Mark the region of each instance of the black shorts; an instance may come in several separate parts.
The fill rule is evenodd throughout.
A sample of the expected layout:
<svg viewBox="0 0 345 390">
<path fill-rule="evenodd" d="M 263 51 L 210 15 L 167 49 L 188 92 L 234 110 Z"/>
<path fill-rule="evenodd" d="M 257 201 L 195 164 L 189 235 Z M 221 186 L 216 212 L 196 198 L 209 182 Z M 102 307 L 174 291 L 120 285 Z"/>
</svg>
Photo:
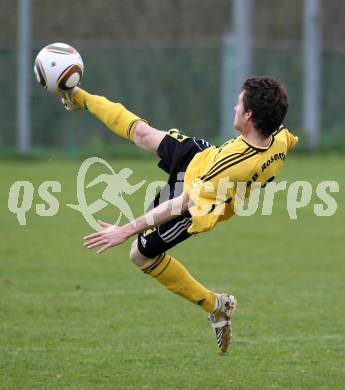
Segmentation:
<svg viewBox="0 0 345 390">
<path fill-rule="evenodd" d="M 178 130 L 174 129 L 169 131 L 160 144 L 157 151 L 158 155 L 161 159 L 158 164 L 159 167 L 169 174 L 168 184 L 157 194 L 150 207 L 152 208 L 169 199 L 179 196 L 183 191 L 184 174 L 190 162 L 197 153 L 202 151 L 211 146 L 207 141 L 189 137 L 180 134 Z M 179 243 L 192 236 L 187 231 L 192 222 L 191 214 L 188 211 L 171 220 L 154 228 L 148 230 L 138 235 L 138 248 L 141 254 L 148 258 L 154 258 Z"/>
</svg>

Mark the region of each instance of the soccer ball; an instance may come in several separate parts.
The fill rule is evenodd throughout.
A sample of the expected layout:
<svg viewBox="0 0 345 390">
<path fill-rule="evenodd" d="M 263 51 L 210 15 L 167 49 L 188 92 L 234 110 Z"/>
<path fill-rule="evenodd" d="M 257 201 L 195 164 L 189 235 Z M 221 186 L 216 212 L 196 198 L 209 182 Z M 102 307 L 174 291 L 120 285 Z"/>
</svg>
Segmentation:
<svg viewBox="0 0 345 390">
<path fill-rule="evenodd" d="M 83 75 L 84 67 L 82 59 L 79 53 L 70 45 L 63 43 L 53 43 L 43 48 L 37 55 L 34 66 L 34 71 L 37 81 L 47 90 L 51 92 L 59 92 L 68 91 L 79 84 Z"/>
</svg>

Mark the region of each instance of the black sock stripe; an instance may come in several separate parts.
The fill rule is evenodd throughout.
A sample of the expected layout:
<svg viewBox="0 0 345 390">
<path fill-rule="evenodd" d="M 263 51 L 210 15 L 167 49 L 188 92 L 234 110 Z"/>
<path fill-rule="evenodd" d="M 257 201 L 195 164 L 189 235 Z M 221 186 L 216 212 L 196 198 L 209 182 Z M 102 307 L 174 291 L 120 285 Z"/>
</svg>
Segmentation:
<svg viewBox="0 0 345 390">
<path fill-rule="evenodd" d="M 155 275 L 154 277 L 156 278 L 160 275 L 166 270 L 170 263 L 172 259 L 170 255 L 169 258 L 169 259 L 167 263 L 164 267 L 159 273 L 160 274 Z"/>
<path fill-rule="evenodd" d="M 212 179 L 219 174 L 225 170 L 231 167 L 244 161 L 249 158 L 250 158 L 259 153 L 259 151 L 257 151 L 253 150 L 252 153 L 248 154 L 244 157 L 238 160 L 232 162 L 228 164 L 225 162 L 220 166 L 219 166 L 217 171 L 210 175 L 208 175 L 202 180 L 204 181 L 208 181 Z"/>
<path fill-rule="evenodd" d="M 154 263 L 153 262 L 150 266 L 143 270 L 144 273 L 149 273 L 154 269 L 159 266 L 165 257 L 165 253 L 162 254 L 158 256 L 157 257 Z"/>
<path fill-rule="evenodd" d="M 154 268 L 159 260 L 161 260 L 162 255 L 160 255 L 156 257 L 153 263 L 143 270 L 144 273 L 149 273 L 151 270 L 152 269 Z"/>
<path fill-rule="evenodd" d="M 133 129 L 134 124 L 139 120 L 136 119 L 132 121 L 129 126 L 127 132 L 127 138 L 130 139 L 131 133 Z"/>
<path fill-rule="evenodd" d="M 144 273 L 149 273 L 154 269 L 163 261 L 165 254 L 162 254 L 158 256 L 154 262 L 150 266 L 143 270 Z"/>
</svg>

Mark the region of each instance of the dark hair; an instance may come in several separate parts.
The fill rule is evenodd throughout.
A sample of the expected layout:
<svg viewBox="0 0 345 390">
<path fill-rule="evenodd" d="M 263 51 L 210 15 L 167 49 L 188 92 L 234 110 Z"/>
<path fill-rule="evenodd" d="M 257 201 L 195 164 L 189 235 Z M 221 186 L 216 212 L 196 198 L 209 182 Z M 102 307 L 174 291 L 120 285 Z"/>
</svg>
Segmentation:
<svg viewBox="0 0 345 390">
<path fill-rule="evenodd" d="M 288 102 L 287 93 L 285 87 L 270 77 L 266 76 L 255 76 L 247 79 L 243 84 L 242 89 L 244 91 L 243 98 L 244 112 L 252 112 L 252 117 L 255 128 L 264 136 L 267 137 L 277 130 L 282 123 L 286 115 L 288 107 Z"/>
</svg>

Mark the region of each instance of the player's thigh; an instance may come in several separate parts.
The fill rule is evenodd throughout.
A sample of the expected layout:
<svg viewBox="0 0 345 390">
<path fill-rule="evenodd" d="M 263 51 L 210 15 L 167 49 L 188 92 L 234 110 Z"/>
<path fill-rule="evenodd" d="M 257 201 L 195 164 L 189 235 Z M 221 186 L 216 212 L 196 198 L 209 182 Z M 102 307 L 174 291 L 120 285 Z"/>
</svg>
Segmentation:
<svg viewBox="0 0 345 390">
<path fill-rule="evenodd" d="M 192 236 L 188 233 L 188 229 L 192 222 L 191 216 L 188 211 L 182 215 L 178 216 L 172 220 L 153 228 L 149 229 L 144 232 L 139 234 L 138 237 L 137 247 L 140 253 L 146 258 L 153 259 Z"/>
<path fill-rule="evenodd" d="M 166 132 L 156 129 L 152 127 L 146 123 L 141 121 L 136 124 L 133 140 L 136 145 L 141 148 L 155 154 L 157 153 L 158 146 L 166 135 Z"/>
</svg>

